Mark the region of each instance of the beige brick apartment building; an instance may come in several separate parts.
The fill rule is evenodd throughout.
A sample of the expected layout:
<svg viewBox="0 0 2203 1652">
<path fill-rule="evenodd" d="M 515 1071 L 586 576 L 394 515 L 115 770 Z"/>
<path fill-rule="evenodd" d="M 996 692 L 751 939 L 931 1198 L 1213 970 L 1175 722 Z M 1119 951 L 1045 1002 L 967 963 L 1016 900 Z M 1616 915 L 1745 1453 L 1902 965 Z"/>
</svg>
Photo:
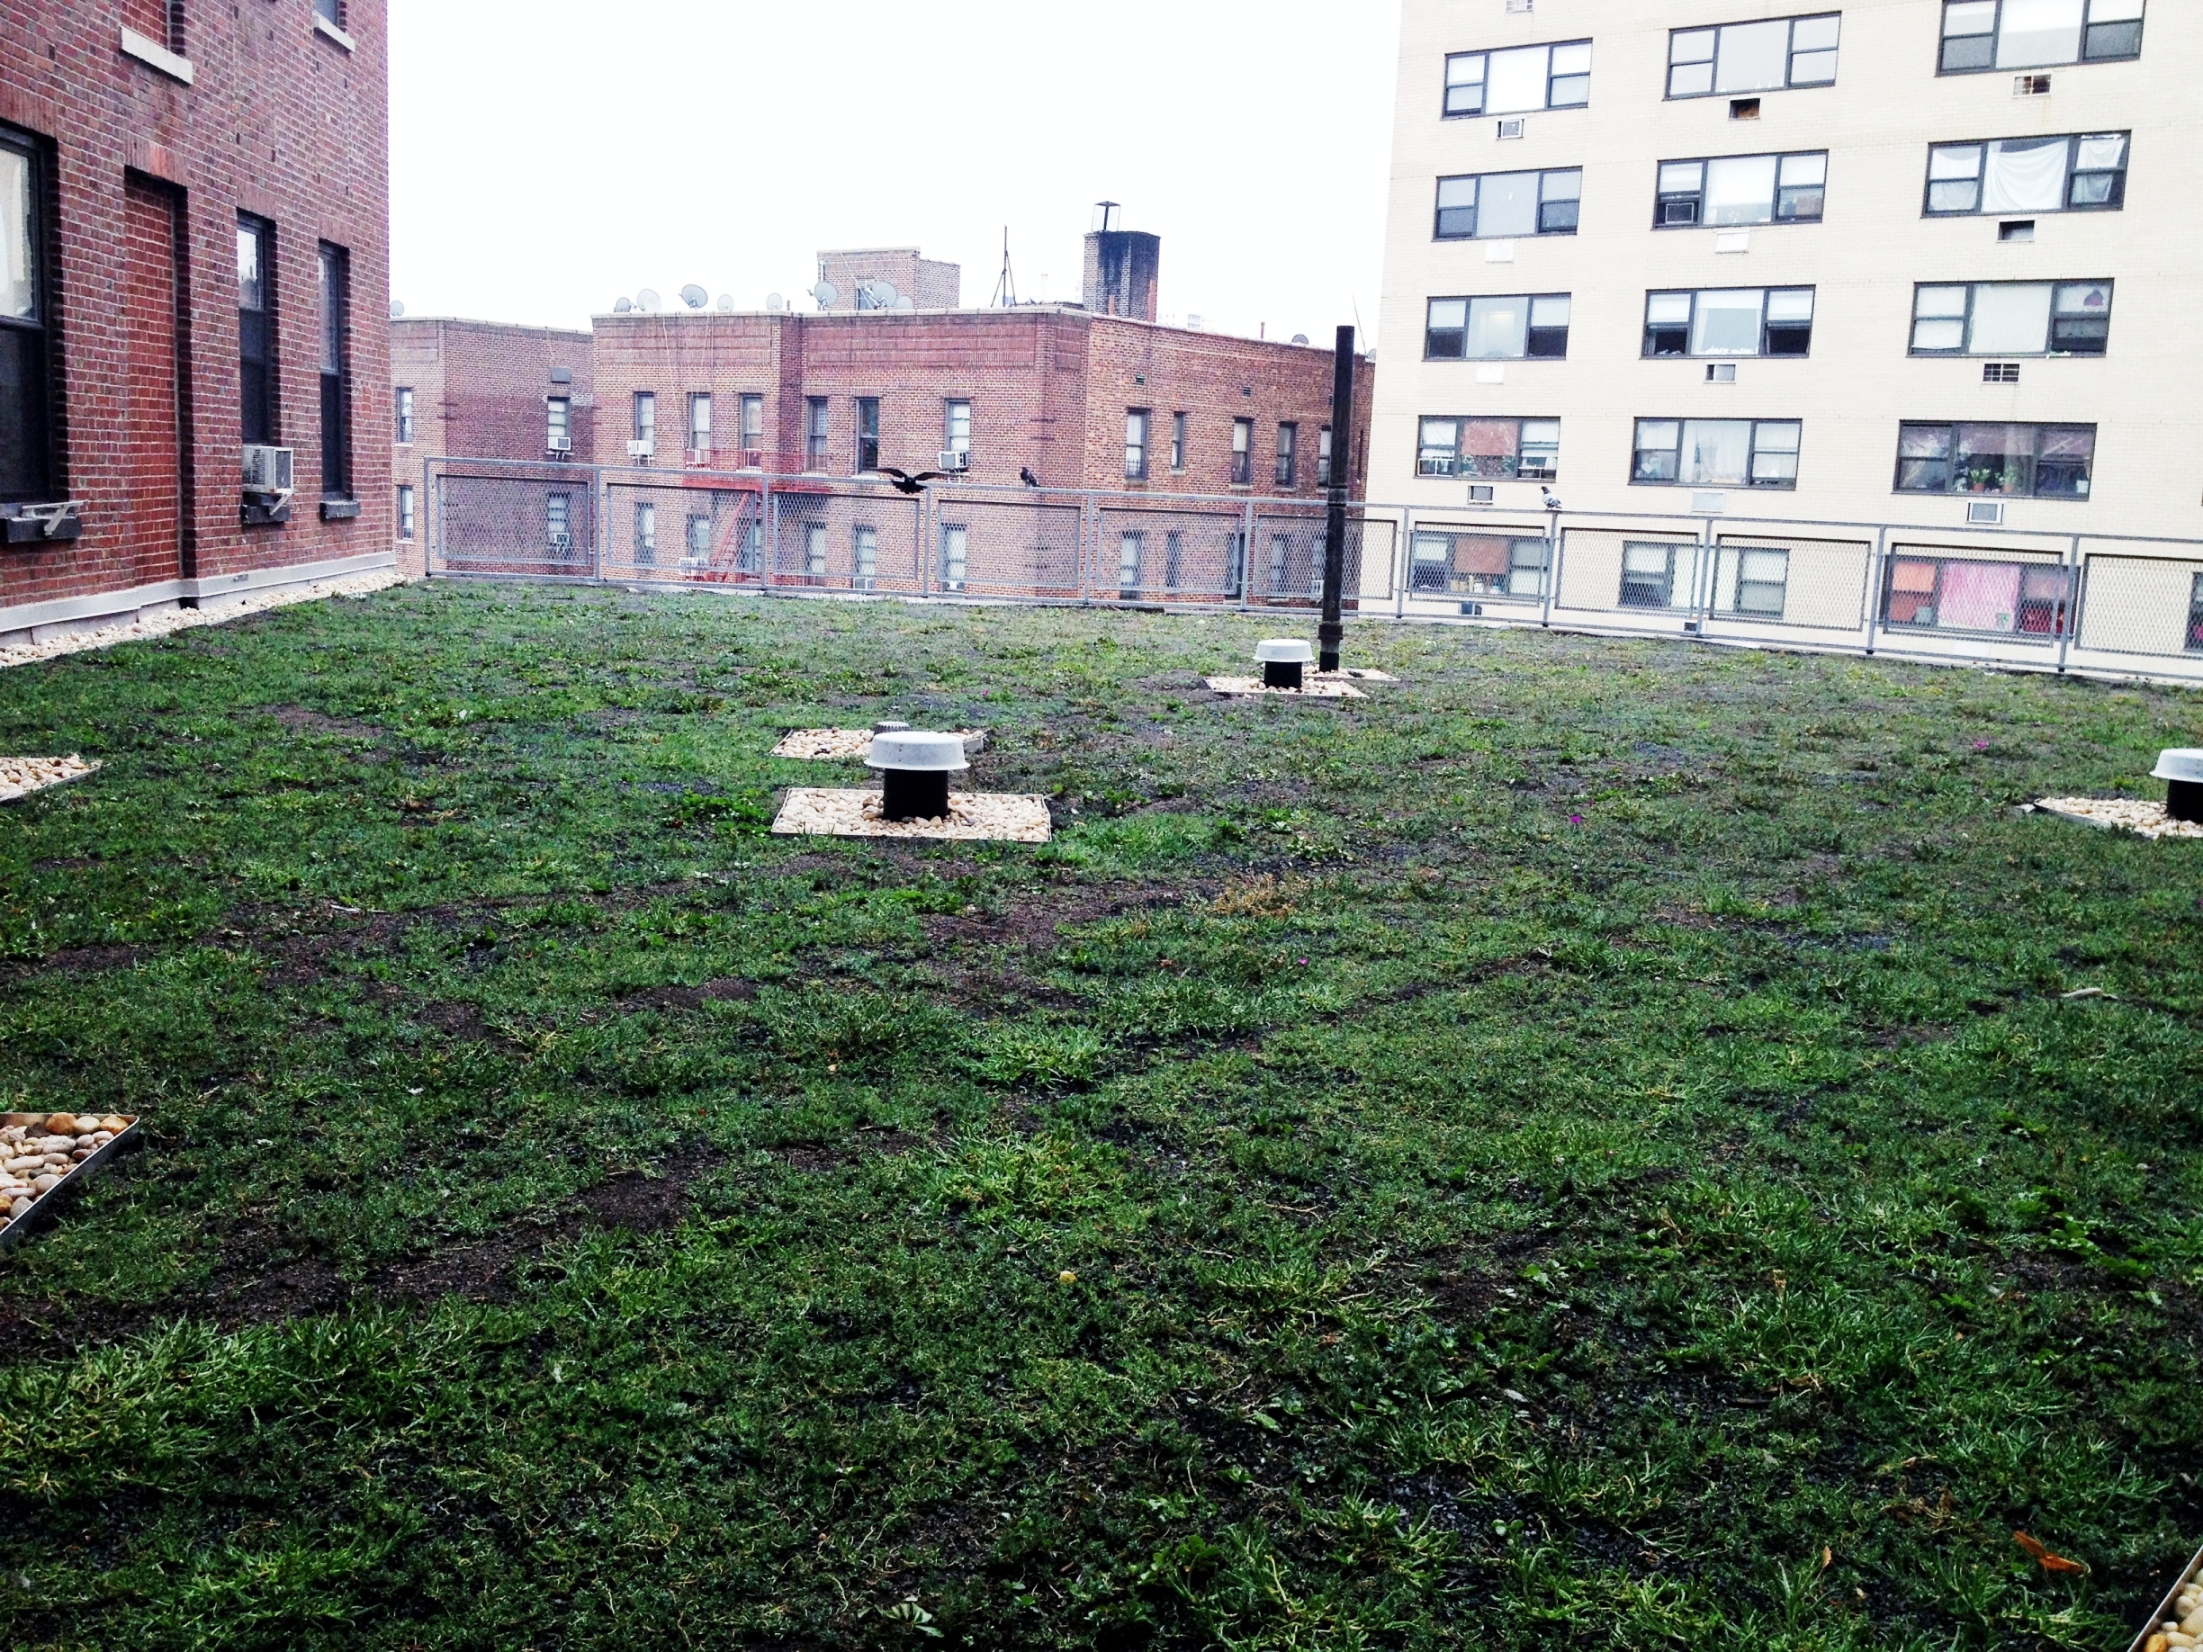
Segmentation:
<svg viewBox="0 0 2203 1652">
<path fill-rule="evenodd" d="M 2203 43 L 2203 12 L 2165 0 L 1860 0 L 1825 6 L 1741 0 L 1405 0 L 1371 489 L 1425 512 L 1413 559 L 1418 594 L 1589 611 L 1756 616 L 1809 629 L 2062 636 L 2091 535 L 2203 537 L 2203 329 L 2195 322 L 2203 292 L 2203 106 L 2188 71 Z M 2162 652 L 2203 646 L 2203 563 L 2130 545 L 2088 573 L 2100 643 Z M 1761 523 L 1762 555 L 1726 528 L 1708 528 L 1703 555 L 1681 534 L 1572 533 L 1555 593 L 1531 534 L 1547 486 L 1571 510 Z M 1906 525 L 1894 550 L 1872 532 L 1817 531 L 1826 551 L 1790 556 L 1766 521 Z"/>
</svg>

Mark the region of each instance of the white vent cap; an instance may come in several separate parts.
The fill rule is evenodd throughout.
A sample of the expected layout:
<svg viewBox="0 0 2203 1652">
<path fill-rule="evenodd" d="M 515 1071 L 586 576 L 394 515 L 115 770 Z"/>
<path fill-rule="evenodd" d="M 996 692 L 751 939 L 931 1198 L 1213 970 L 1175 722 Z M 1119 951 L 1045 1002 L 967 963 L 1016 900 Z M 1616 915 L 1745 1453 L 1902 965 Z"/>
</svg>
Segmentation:
<svg viewBox="0 0 2203 1652">
<path fill-rule="evenodd" d="M 1268 639 L 1259 643 L 1255 653 L 1255 662 L 1263 664 L 1312 664 L 1316 660 L 1313 646 L 1301 639 Z"/>
<path fill-rule="evenodd" d="M 2203 783 L 2203 749 L 2168 749 L 2162 753 L 2151 778 L 2165 781 L 2195 784 Z"/>
<path fill-rule="evenodd" d="M 875 733 L 866 762 L 873 769 L 912 772 L 962 772 L 969 768 L 963 737 L 955 733 L 904 731 Z"/>
</svg>

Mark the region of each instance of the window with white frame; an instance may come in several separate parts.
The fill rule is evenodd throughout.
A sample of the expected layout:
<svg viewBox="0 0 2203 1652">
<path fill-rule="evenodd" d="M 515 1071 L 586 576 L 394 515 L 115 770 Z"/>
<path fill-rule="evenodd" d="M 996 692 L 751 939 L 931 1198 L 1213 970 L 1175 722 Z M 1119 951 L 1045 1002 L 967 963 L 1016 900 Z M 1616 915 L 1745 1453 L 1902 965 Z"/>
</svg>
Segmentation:
<svg viewBox="0 0 2203 1652">
<path fill-rule="evenodd" d="M 712 551 L 712 518 L 707 514 L 689 514 L 686 525 L 686 563 L 693 567 L 708 566 Z"/>
<path fill-rule="evenodd" d="M 810 522 L 805 524 L 803 539 L 805 576 L 814 579 L 822 578 L 828 571 L 829 528 L 824 522 Z"/>
<path fill-rule="evenodd" d="M 953 399 L 945 402 L 945 451 L 953 454 L 969 456 L 972 446 L 972 403 L 967 399 Z"/>
<path fill-rule="evenodd" d="M 1123 532 L 1120 537 L 1120 573 L 1119 584 L 1121 594 L 1128 597 L 1137 595 L 1141 587 L 1144 556 L 1144 534 L 1137 531 Z"/>
<path fill-rule="evenodd" d="M 830 407 L 828 397 L 806 397 L 805 424 L 805 469 L 815 472 L 826 469 L 829 461 Z"/>
<path fill-rule="evenodd" d="M 761 456 L 764 443 L 764 397 L 760 394 L 743 394 L 740 399 L 742 445 L 747 453 Z"/>
<path fill-rule="evenodd" d="M 1814 288 L 1772 289 L 1741 288 L 1648 293 L 1642 354 L 1647 357 L 1801 357 L 1809 354 L 1816 297 Z"/>
<path fill-rule="evenodd" d="M 1172 414 L 1170 458 L 1170 468 L 1175 472 L 1184 471 L 1187 465 L 1188 416 L 1184 411 Z"/>
<path fill-rule="evenodd" d="M 1986 633 L 2054 639 L 2063 635 L 2071 621 L 2073 572 L 2055 564 L 1974 559 L 1897 556 L 1891 559 L 1885 588 L 1883 618 L 1890 627 Z"/>
<path fill-rule="evenodd" d="M 1561 359 L 1567 356 L 1572 309 L 1572 296 L 1566 293 L 1430 299 L 1426 327 L 1426 360 L 1462 360 Z"/>
<path fill-rule="evenodd" d="M 1277 430 L 1274 481 L 1278 488 L 1291 488 L 1297 485 L 1298 469 L 1298 424 L 1287 422 L 1279 425 Z"/>
<path fill-rule="evenodd" d="M 635 558 L 638 565 L 646 567 L 655 566 L 657 559 L 657 506 L 653 503 L 638 503 L 635 508 L 635 527 L 634 536 Z"/>
<path fill-rule="evenodd" d="M 1830 85 L 1836 82 L 1841 13 L 1830 13 L 1671 31 L 1667 97 L 1675 99 Z"/>
<path fill-rule="evenodd" d="M 1410 588 L 1415 594 L 1514 600 L 1542 600 L 1545 596 L 1551 544 L 1543 537 L 1418 528 L 1411 549 Z"/>
<path fill-rule="evenodd" d="M 413 485 L 402 484 L 397 487 L 397 527 L 399 540 L 410 541 L 416 537 L 416 491 Z"/>
<path fill-rule="evenodd" d="M 1330 487 L 1333 483 L 1333 433 L 1331 425 L 1321 426 L 1319 434 L 1318 467 L 1317 486 Z"/>
<path fill-rule="evenodd" d="M 2003 282 L 1917 286 L 1910 353 L 1918 355 L 1998 356 L 2101 355 L 2107 352 L 2113 288 L 2110 281 L 2077 282 Z"/>
<path fill-rule="evenodd" d="M 713 396 L 709 393 L 693 393 L 688 397 L 689 419 L 688 445 L 692 452 L 708 457 L 713 448 Z"/>
<path fill-rule="evenodd" d="M 1591 40 L 1448 55 L 1443 113 L 1450 117 L 1511 114 L 1585 106 L 1588 102 L 1592 61 Z"/>
<path fill-rule="evenodd" d="M 1434 239 L 1511 239 L 1576 234 L 1579 222 L 1583 179 L 1582 168 L 1446 177 L 1438 179 Z"/>
<path fill-rule="evenodd" d="M 950 591 L 961 591 L 967 580 L 969 531 L 967 526 L 944 524 L 940 530 L 940 575 L 943 588 Z"/>
<path fill-rule="evenodd" d="M 2042 214 L 2070 211 L 2114 211 L 2123 209 L 2130 138 L 2126 132 L 2003 139 L 1931 146 L 1924 211 L 1927 216 Z"/>
<path fill-rule="evenodd" d="M 411 445 L 415 439 L 415 393 L 412 387 L 400 386 L 395 389 L 395 441 L 400 445 Z"/>
<path fill-rule="evenodd" d="M 549 451 L 556 454 L 569 453 L 572 446 L 571 399 L 566 397 L 547 397 L 546 401 L 547 419 L 547 446 Z"/>
<path fill-rule="evenodd" d="M 1561 428 L 1559 419 L 1474 418 L 1454 416 L 1421 418 L 1419 428 L 1417 474 L 1428 479 L 1451 477 L 1548 481 L 1556 479 Z"/>
<path fill-rule="evenodd" d="M 1149 471 L 1148 453 L 1151 413 L 1144 409 L 1131 409 L 1126 414 L 1124 457 L 1124 475 L 1129 480 L 1146 480 Z"/>
<path fill-rule="evenodd" d="M 1230 470 L 1230 483 L 1235 486 L 1250 486 L 1252 482 L 1252 461 L 1254 421 L 1246 417 L 1234 420 Z"/>
<path fill-rule="evenodd" d="M 648 457 L 654 448 L 656 399 L 655 392 L 639 392 L 634 394 L 632 404 L 632 439 L 642 451 L 639 456 Z"/>
<path fill-rule="evenodd" d="M 547 495 L 546 506 L 547 547 L 553 555 L 562 557 L 571 555 L 575 548 L 572 527 L 572 495 L 564 492 L 554 492 Z"/>
<path fill-rule="evenodd" d="M 1802 428 L 1799 421 L 1731 419 L 1638 419 L 1636 427 L 1632 484 L 1794 490 L 1797 484 Z"/>
<path fill-rule="evenodd" d="M 2066 499 L 2090 498 L 2097 429 L 2092 425 L 1970 422 L 1906 422 L 1901 424 L 1896 490 L 1902 492 Z"/>
<path fill-rule="evenodd" d="M 878 534 L 875 526 L 859 525 L 853 529 L 853 563 L 855 578 L 860 589 L 870 590 L 878 575 Z"/>
<path fill-rule="evenodd" d="M 1655 228 L 1675 228 L 1819 222 L 1824 213 L 1828 166 L 1826 150 L 1794 153 L 1733 156 L 1661 162 L 1657 172 Z"/>
<path fill-rule="evenodd" d="M 1771 547 L 1726 547 L 1722 549 L 1718 574 L 1717 611 L 1744 617 L 1780 619 L 1786 611 L 1789 550 Z"/>
<path fill-rule="evenodd" d="M 2145 0 L 1945 0 L 1939 73 L 1950 74 L 2043 67 L 2136 58 L 2141 52 Z"/>
<path fill-rule="evenodd" d="M 877 472 L 881 463 L 881 397 L 859 397 L 855 399 L 857 448 L 855 469 L 858 474 Z"/>
</svg>

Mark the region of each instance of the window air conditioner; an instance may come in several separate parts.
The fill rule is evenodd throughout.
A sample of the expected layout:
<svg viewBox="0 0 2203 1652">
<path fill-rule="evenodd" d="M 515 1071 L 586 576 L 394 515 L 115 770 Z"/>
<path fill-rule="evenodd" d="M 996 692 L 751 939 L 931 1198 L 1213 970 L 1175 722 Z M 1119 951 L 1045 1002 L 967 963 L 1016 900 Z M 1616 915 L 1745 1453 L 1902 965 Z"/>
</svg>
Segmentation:
<svg viewBox="0 0 2203 1652">
<path fill-rule="evenodd" d="M 691 467 L 708 468 L 713 464 L 716 449 L 708 448 L 692 448 L 688 451 L 687 462 Z"/>
<path fill-rule="evenodd" d="M 764 450 L 753 448 L 745 448 L 742 453 L 742 468 L 751 469 L 764 469 Z"/>
<path fill-rule="evenodd" d="M 1470 484 L 1468 491 L 1468 502 L 1472 504 L 1492 504 L 1495 498 L 1495 487 L 1491 484 Z"/>
<path fill-rule="evenodd" d="M 276 495 L 287 499 L 295 493 L 294 474 L 294 449 L 263 445 L 246 445 L 242 451 L 243 488 L 247 493 L 261 496 Z"/>
<path fill-rule="evenodd" d="M 653 440 L 630 440 L 625 447 L 629 458 L 648 459 L 654 457 L 655 445 Z"/>
<path fill-rule="evenodd" d="M 971 455 L 968 451 L 943 451 L 938 454 L 936 468 L 945 473 L 968 473 L 971 465 Z"/>
<path fill-rule="evenodd" d="M 1967 521 L 1969 525 L 1982 526 L 2001 526 L 2004 520 L 2005 507 L 2002 502 L 1984 502 L 1969 502 L 1967 508 Z"/>
<path fill-rule="evenodd" d="M 1518 117 L 1498 120 L 1497 137 L 1502 140 L 1523 139 L 1526 135 L 1526 120 Z"/>
<path fill-rule="evenodd" d="M 548 440 L 548 451 L 555 455 L 571 454 L 572 449 L 572 440 L 570 436 L 550 436 Z"/>
</svg>

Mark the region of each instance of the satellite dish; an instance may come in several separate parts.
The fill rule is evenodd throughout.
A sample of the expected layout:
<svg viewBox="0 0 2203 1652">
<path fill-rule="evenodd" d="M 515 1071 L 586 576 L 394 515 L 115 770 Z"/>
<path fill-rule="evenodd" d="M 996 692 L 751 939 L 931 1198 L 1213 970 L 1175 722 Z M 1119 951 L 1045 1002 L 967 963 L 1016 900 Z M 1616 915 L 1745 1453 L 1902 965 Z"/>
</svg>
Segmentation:
<svg viewBox="0 0 2203 1652">
<path fill-rule="evenodd" d="M 811 291 L 811 295 L 817 302 L 821 310 L 829 310 L 840 301 L 841 295 L 839 289 L 829 281 L 821 280 Z"/>
<path fill-rule="evenodd" d="M 658 293 L 652 289 L 644 288 L 636 295 L 635 308 L 645 314 L 656 314 L 661 310 L 663 301 Z"/>
<path fill-rule="evenodd" d="M 892 307 L 895 311 L 906 313 L 915 312 L 917 307 L 913 299 L 906 294 L 897 298 Z"/>
<path fill-rule="evenodd" d="M 683 287 L 680 292 L 681 300 L 691 309 L 702 309 L 710 302 L 710 296 L 707 290 L 692 283 Z"/>
<path fill-rule="evenodd" d="M 1292 336 L 1291 343 L 1297 346 L 1306 346 L 1311 342 L 1305 333 L 1299 333 Z"/>
<path fill-rule="evenodd" d="M 869 284 L 867 291 L 873 308 L 883 310 L 895 308 L 901 296 L 897 288 L 890 282 L 876 280 Z"/>
<path fill-rule="evenodd" d="M 628 314 L 633 312 L 635 308 L 633 301 L 627 297 L 621 296 L 616 301 L 612 311 L 616 314 Z"/>
<path fill-rule="evenodd" d="M 723 294 L 718 297 L 716 308 L 722 312 L 732 312 L 735 308 L 735 302 L 731 294 Z"/>
<path fill-rule="evenodd" d="M 390 317 L 394 320 L 403 318 L 406 313 L 406 307 L 403 302 L 393 300 L 390 306 Z"/>
<path fill-rule="evenodd" d="M 766 302 L 767 311 L 773 313 L 782 313 L 786 307 L 786 301 L 782 294 L 775 292 L 768 295 Z"/>
</svg>

